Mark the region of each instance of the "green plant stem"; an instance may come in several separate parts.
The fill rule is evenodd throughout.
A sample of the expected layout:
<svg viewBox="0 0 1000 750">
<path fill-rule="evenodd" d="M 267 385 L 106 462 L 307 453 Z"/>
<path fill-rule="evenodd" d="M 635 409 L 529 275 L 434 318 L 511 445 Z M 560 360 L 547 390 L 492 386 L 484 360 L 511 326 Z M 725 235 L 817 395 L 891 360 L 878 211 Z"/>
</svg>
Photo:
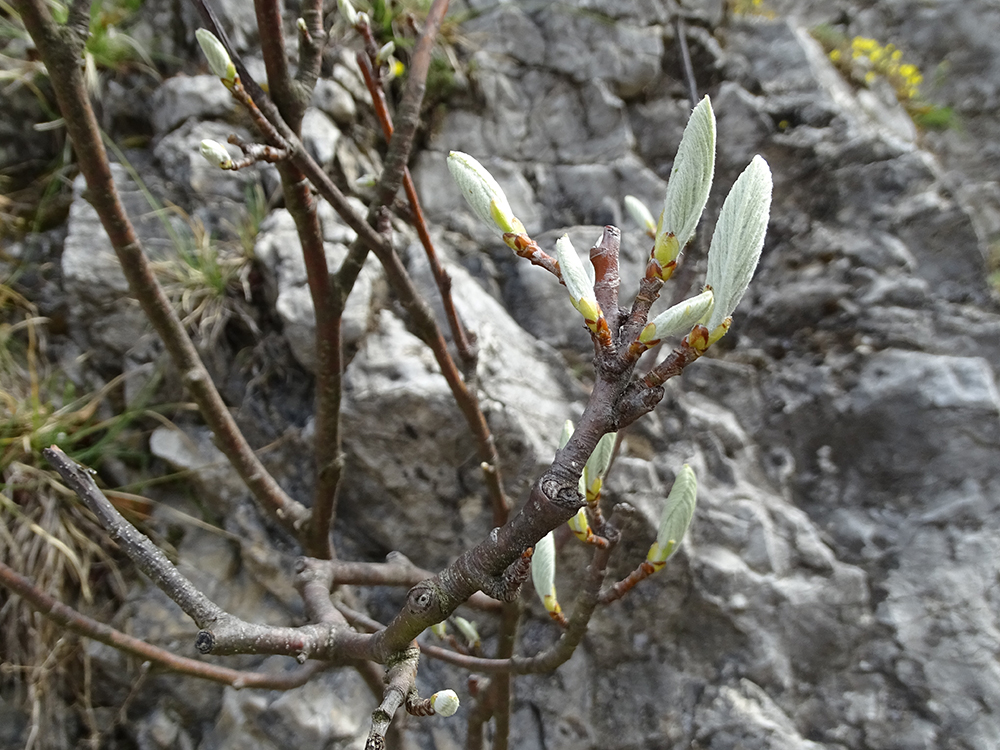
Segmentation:
<svg viewBox="0 0 1000 750">
<path fill-rule="evenodd" d="M 161 338 L 184 382 L 224 452 L 259 502 L 290 529 L 297 532 L 308 518 L 308 511 L 285 493 L 257 458 L 240 431 L 213 383 L 183 325 L 158 282 L 133 227 L 122 206 L 102 141 L 97 121 L 87 95 L 79 59 L 85 38 L 76 29 L 57 26 L 43 0 L 16 0 L 16 7 L 45 64 L 82 172 L 88 184 L 88 197 L 98 214 L 118 257 L 132 294 Z"/>
</svg>

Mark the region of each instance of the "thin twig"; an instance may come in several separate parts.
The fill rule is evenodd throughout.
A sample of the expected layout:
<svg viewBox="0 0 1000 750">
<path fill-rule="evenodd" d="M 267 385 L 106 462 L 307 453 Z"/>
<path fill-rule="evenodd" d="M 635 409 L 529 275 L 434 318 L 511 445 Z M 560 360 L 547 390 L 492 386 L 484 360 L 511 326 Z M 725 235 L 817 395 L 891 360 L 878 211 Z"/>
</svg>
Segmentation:
<svg viewBox="0 0 1000 750">
<path fill-rule="evenodd" d="M 238 688 L 258 688 L 276 690 L 288 690 L 302 685 L 328 666 L 317 661 L 288 672 L 271 674 L 258 672 L 249 672 L 223 667 L 176 655 L 86 616 L 35 587 L 31 581 L 0 562 L 0 582 L 48 619 L 72 632 L 100 642 L 172 672 L 200 678 Z"/>
<path fill-rule="evenodd" d="M 299 96 L 296 81 L 291 77 L 283 29 L 282 4 L 279 0 L 254 0 L 254 4 L 262 55 L 267 73 L 268 91 L 284 121 L 292 131 L 299 135 L 302 119 L 309 100 Z"/>
<path fill-rule="evenodd" d="M 418 567 L 399 553 L 390 553 L 385 562 L 379 563 L 337 560 L 315 560 L 312 564 L 327 566 L 330 571 L 331 588 L 342 585 L 385 586 L 402 586 L 411 587 L 423 581 L 434 577 L 435 573 Z M 501 611 L 502 603 L 478 591 L 465 602 L 466 606 L 485 611 Z"/>
<path fill-rule="evenodd" d="M 304 0 L 300 6 L 301 18 L 304 23 L 299 36 L 299 59 L 296 80 L 300 85 L 300 90 L 312 93 L 321 71 L 322 57 L 327 38 L 323 22 L 323 0 Z"/>
<path fill-rule="evenodd" d="M 467 379 L 475 372 L 477 356 L 469 335 L 455 308 L 451 292 L 452 280 L 441 264 L 429 232 L 411 174 L 406 166 L 403 176 L 403 185 L 410 208 L 410 219 L 418 234 L 426 255 L 439 292 L 451 332 Z M 359 51 L 357 58 L 367 87 L 372 97 L 376 116 L 380 123 L 385 139 L 389 142 L 393 133 L 392 119 L 387 107 L 382 87 L 377 79 L 368 55 Z"/>
<path fill-rule="evenodd" d="M 494 676 L 489 687 L 492 698 L 493 715 L 495 731 L 493 741 L 492 750 L 508 750 L 510 731 L 512 682 L 510 673 L 499 673 Z M 512 657 L 516 646 L 518 629 L 521 613 L 521 603 L 515 600 L 504 605 L 495 658 L 503 659 Z"/>
<path fill-rule="evenodd" d="M 685 27 L 683 19 L 679 13 L 674 18 L 675 35 L 678 42 L 678 52 L 684 74 L 690 105 L 692 109 L 698 104 L 698 93 L 689 49 L 687 44 Z"/>
<path fill-rule="evenodd" d="M 175 568 L 162 551 L 123 517 L 97 487 L 91 471 L 74 462 L 59 447 L 53 446 L 42 450 L 43 455 L 68 485 L 95 515 L 108 534 L 143 572 L 193 619 L 199 628 L 209 627 L 225 614 L 223 610 L 212 602 Z"/>
<path fill-rule="evenodd" d="M 296 224 L 303 254 L 316 322 L 314 334 L 315 340 L 316 413 L 313 442 L 316 473 L 312 512 L 306 536 L 306 551 L 314 557 L 331 558 L 333 553 L 330 531 L 335 517 L 337 499 L 343 467 L 341 424 L 342 373 L 343 369 L 341 317 L 343 306 L 332 288 L 316 204 L 301 172 L 292 165 L 279 165 L 287 207 Z"/>
<path fill-rule="evenodd" d="M 93 513 L 112 538 L 117 541 L 128 557 L 201 628 L 195 643 L 196 648 L 202 653 L 231 654 L 277 654 L 293 656 L 302 662 L 311 657 L 338 663 L 353 659 L 366 658 L 371 638 L 351 631 L 342 619 L 311 624 L 300 627 L 274 627 L 247 622 L 223 610 L 212 602 L 187 579 L 146 536 L 142 534 L 123 517 L 98 488 L 90 471 L 77 464 L 55 446 L 42 451 L 46 458 Z"/>
<path fill-rule="evenodd" d="M 609 545 L 605 548 L 595 548 L 585 581 L 576 601 L 567 627 L 554 645 L 533 657 L 512 657 L 493 659 L 468 656 L 427 644 L 421 646 L 425 655 L 474 671 L 496 674 L 521 674 L 551 672 L 571 657 L 582 640 L 594 611 L 599 602 L 601 587 L 606 576 L 607 563 L 620 535 L 614 528 L 622 516 L 613 515 L 609 525 Z"/>
<path fill-rule="evenodd" d="M 207 424 L 212 430 L 222 450 L 258 501 L 290 529 L 296 532 L 308 517 L 308 510 L 288 496 L 263 466 L 240 431 L 212 381 L 185 329 L 156 278 L 135 231 L 121 203 L 101 137 L 100 130 L 85 87 L 79 62 L 83 40 L 67 28 L 60 28 L 53 20 L 43 0 L 16 0 L 18 11 L 50 73 L 50 80 L 74 148 L 78 164 L 87 181 L 89 197 L 115 250 L 132 294 L 159 335 Z"/>
</svg>

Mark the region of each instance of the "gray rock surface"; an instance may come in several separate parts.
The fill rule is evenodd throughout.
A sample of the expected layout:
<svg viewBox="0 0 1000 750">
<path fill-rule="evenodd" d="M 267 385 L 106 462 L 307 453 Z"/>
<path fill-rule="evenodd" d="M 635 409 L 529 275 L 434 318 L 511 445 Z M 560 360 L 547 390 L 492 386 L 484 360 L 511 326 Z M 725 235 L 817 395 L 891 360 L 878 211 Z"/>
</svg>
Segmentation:
<svg viewBox="0 0 1000 750">
<path fill-rule="evenodd" d="M 984 253 L 1000 234 L 998 80 L 1000 14 L 989 0 L 943 3 L 773 0 L 774 18 L 725 15 L 722 1 L 684 3 L 699 92 L 712 94 L 720 134 L 716 182 L 702 226 L 665 298 L 685 296 L 702 284 L 705 250 L 724 194 L 754 153 L 765 155 L 775 176 L 774 205 L 761 267 L 726 339 L 674 382 L 655 413 L 629 431 L 606 493 L 638 509 L 611 567 L 622 577 L 645 557 L 664 496 L 681 464 L 694 466 L 702 488 L 693 530 L 665 570 L 596 615 L 582 649 L 554 674 L 516 680 L 512 747 L 629 749 L 990 750 L 1000 746 L 1000 635 L 996 595 L 1000 492 L 1000 312 L 985 279 Z M 655 0 L 491 3 L 469 0 L 470 93 L 450 107 L 414 164 L 414 173 L 454 285 L 458 309 L 479 337 L 481 395 L 514 491 L 519 497 L 551 454 L 562 420 L 578 413 L 585 389 L 588 343 L 562 291 L 545 272 L 521 262 L 473 219 L 447 174 L 444 157 L 452 149 L 468 151 L 494 172 L 529 231 L 547 248 L 566 230 L 581 251 L 612 221 L 623 227 L 623 290 L 636 283 L 649 244 L 620 208 L 624 194 L 636 194 L 656 209 L 688 111 L 671 20 L 675 4 Z M 382 296 L 379 272 L 372 267 L 352 296 L 347 332 L 352 360 L 345 378 L 346 479 L 337 529 L 339 549 L 374 560 L 395 548 L 429 568 L 442 565 L 488 531 L 479 467 L 465 427 L 431 355 Z M 135 735 L 144 747 L 358 746 L 372 703 L 352 673 L 337 672 L 289 696 L 210 690 L 186 701 L 181 688 L 143 697 Z M 858 90 L 837 72 L 807 30 L 818 22 L 845 23 L 846 32 L 898 43 L 929 73 L 945 61 L 945 84 L 927 94 L 959 111 L 962 128 L 920 133 L 885 92 Z M 283 558 L 253 552 L 269 529 L 236 497 L 226 529 L 246 542 L 221 549 L 216 539 L 191 533 L 177 551 L 213 595 L 262 622 L 295 620 L 295 595 L 280 585 Z M 73 330 L 119 358 L 141 332 L 90 209 L 77 192 L 62 260 Z M 279 209 L 266 222 L 256 248 L 267 303 L 301 366 L 311 368 L 312 316 L 290 218 Z M 156 155 L 176 190 L 232 201 L 230 188 L 198 177 L 189 144 L 230 127 L 191 120 L 159 140 Z M 119 620 L 182 651 L 193 632 L 154 594 L 140 593 Z M 314 104 L 345 129 L 364 98 L 346 56 Z M 461 729 L 452 723 L 412 721 L 414 747 L 461 747 Z M 192 453 L 175 433 L 153 438 L 156 455 L 204 473 L 208 448 Z M 587 557 L 572 539 L 560 550 L 558 588 L 568 606 Z M 523 627 L 522 651 L 540 651 L 559 634 L 533 600 Z M 429 662 L 421 667 L 421 690 L 453 685 L 465 699 L 463 673 Z M 431 300 L 437 299 L 418 248 L 408 248 L 404 259 Z M 332 217 L 323 223 L 334 263 L 351 235 Z M 366 591 L 366 602 L 377 616 L 391 616 L 399 597 Z M 345 135 L 329 157 L 347 173 L 364 159 L 345 152 Z M 302 422 L 288 426 L 289 441 L 309 438 Z M 308 484 L 291 463 L 282 479 Z M 308 393 L 287 397 L 307 413 Z M 123 663 L 103 656 L 107 674 Z"/>
<path fill-rule="evenodd" d="M 283 333 L 298 361 L 311 372 L 315 365 L 315 313 L 308 287 L 306 268 L 294 222 L 287 210 L 280 209 L 271 213 L 262 225 L 255 246 L 254 254 L 264 274 L 266 294 L 283 326 Z M 370 327 L 382 273 L 375 260 L 370 257 L 361 272 L 346 305 L 342 321 L 342 335 L 345 347 L 353 347 Z M 334 212 L 327 202 L 320 201 L 320 210 L 328 268 L 333 272 L 339 267 L 356 235 Z"/>
</svg>

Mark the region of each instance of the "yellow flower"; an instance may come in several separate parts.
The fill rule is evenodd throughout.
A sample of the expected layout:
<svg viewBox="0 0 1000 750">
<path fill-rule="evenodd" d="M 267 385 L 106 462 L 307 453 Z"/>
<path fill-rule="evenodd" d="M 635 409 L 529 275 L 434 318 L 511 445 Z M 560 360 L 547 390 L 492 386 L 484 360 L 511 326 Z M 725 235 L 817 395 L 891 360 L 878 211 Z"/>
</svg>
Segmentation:
<svg viewBox="0 0 1000 750">
<path fill-rule="evenodd" d="M 841 58 L 842 54 L 839 49 L 833 49 L 829 54 L 830 59 L 835 62 L 838 62 Z"/>
</svg>

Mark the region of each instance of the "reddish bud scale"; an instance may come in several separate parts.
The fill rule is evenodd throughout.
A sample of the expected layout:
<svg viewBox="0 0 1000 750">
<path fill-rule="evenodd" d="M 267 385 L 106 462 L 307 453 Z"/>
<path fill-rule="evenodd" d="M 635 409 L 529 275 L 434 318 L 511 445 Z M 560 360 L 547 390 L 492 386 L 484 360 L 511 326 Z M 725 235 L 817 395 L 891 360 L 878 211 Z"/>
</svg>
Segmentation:
<svg viewBox="0 0 1000 750">
<path fill-rule="evenodd" d="M 688 336 L 684 338 L 682 345 L 690 346 L 699 356 L 705 352 L 709 345 L 709 331 L 704 325 L 696 325 Z"/>
<path fill-rule="evenodd" d="M 670 261 L 664 267 L 654 258 L 650 258 L 646 268 L 645 275 L 646 279 L 653 279 L 657 278 L 664 282 L 669 280 L 672 276 L 676 269 L 677 265 L 677 261 Z"/>
</svg>

